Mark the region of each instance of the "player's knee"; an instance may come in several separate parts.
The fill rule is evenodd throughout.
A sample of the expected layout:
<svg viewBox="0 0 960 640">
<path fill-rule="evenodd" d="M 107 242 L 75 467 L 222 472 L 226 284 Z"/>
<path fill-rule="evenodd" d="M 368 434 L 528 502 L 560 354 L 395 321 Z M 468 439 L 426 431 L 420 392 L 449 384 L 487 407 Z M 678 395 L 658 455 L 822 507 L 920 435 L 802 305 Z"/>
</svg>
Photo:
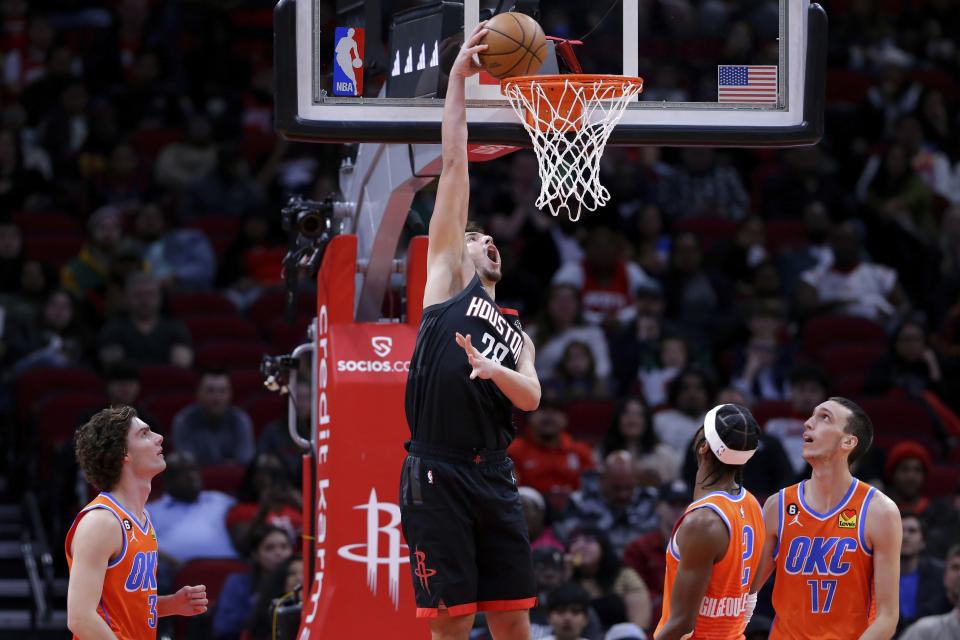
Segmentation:
<svg viewBox="0 0 960 640">
<path fill-rule="evenodd" d="M 430 618 L 431 636 L 432 640 L 464 640 L 468 638 L 470 629 L 472 628 L 475 615 L 473 614 L 454 616 L 445 613 L 441 613 L 437 618 Z"/>
</svg>

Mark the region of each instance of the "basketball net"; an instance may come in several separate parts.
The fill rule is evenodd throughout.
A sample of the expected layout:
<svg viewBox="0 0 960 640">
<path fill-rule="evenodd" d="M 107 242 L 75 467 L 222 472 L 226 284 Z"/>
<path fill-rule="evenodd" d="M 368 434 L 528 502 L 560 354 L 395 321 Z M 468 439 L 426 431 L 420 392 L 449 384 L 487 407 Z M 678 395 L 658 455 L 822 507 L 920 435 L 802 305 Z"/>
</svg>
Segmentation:
<svg viewBox="0 0 960 640">
<path fill-rule="evenodd" d="M 503 80 L 501 89 L 529 134 L 537 157 L 541 188 L 535 205 L 542 210 L 546 205 L 554 217 L 565 210 L 571 221 L 578 220 L 583 209 L 593 211 L 605 205 L 610 199 L 609 191 L 600 183 L 600 161 L 610 134 L 622 117 L 628 103 L 642 91 L 643 79 L 634 77 L 577 74 L 514 77 Z"/>
</svg>

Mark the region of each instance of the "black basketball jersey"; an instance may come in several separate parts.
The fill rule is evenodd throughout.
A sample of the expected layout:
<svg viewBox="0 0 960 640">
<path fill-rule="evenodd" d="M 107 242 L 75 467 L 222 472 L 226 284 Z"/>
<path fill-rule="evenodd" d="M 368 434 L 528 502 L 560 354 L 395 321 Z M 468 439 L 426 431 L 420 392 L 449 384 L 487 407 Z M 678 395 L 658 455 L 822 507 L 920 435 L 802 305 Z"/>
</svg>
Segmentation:
<svg viewBox="0 0 960 640">
<path fill-rule="evenodd" d="M 405 393 L 406 418 L 414 440 L 425 444 L 463 450 L 481 449 L 494 450 L 505 449 L 513 439 L 512 404 L 492 380 L 469 379 L 471 368 L 465 350 L 455 342 L 455 333 L 470 334 L 472 345 L 482 354 L 515 371 L 523 346 L 523 335 L 517 313 L 500 309 L 482 286 L 476 274 L 466 288 L 451 299 L 424 309 L 410 368 Z"/>
</svg>

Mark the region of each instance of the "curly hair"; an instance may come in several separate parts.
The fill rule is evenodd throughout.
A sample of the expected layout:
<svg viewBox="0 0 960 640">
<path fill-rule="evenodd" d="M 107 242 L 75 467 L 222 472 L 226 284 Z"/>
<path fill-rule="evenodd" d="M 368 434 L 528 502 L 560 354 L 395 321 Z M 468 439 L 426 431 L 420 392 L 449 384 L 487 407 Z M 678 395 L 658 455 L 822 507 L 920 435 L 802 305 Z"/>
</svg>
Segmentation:
<svg viewBox="0 0 960 640">
<path fill-rule="evenodd" d="M 131 421 L 137 416 L 136 410 L 128 406 L 117 406 L 104 409 L 95 414 L 89 421 L 77 429 L 75 436 L 75 450 L 78 463 L 84 472 L 87 480 L 100 491 L 108 491 L 114 488 L 120 479 L 124 457 L 127 450 L 127 435 Z"/>
</svg>

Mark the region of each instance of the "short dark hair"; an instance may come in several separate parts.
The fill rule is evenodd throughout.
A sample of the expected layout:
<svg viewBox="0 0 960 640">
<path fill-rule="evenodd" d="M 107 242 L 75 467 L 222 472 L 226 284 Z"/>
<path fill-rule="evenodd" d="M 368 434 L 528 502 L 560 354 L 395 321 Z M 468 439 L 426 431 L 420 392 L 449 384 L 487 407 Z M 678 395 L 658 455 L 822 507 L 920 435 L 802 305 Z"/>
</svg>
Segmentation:
<svg viewBox="0 0 960 640">
<path fill-rule="evenodd" d="M 75 450 L 78 463 L 85 474 L 88 482 L 100 491 L 111 491 L 120 480 L 123 464 L 123 460 L 127 450 L 127 436 L 131 422 L 137 415 L 136 409 L 128 406 L 117 406 L 104 409 L 96 413 L 89 421 L 78 428 L 75 435 Z"/>
<path fill-rule="evenodd" d="M 947 562 L 951 559 L 956 556 L 960 556 L 960 544 L 953 544 L 948 550 L 944 559 L 945 562 Z"/>
<path fill-rule="evenodd" d="M 200 375 L 198 379 L 200 381 L 207 377 L 225 377 L 229 378 L 229 374 L 227 370 L 222 368 L 216 367 L 210 367 L 203 370 Z"/>
<path fill-rule="evenodd" d="M 871 419 L 861 407 L 853 401 L 843 397 L 833 396 L 828 399 L 837 403 L 848 409 L 851 414 L 844 429 L 845 433 L 857 436 L 858 443 L 848 458 L 848 463 L 852 464 L 861 458 L 871 446 L 874 432 Z"/>
<path fill-rule="evenodd" d="M 708 404 L 714 397 L 716 392 L 714 380 L 707 372 L 696 366 L 688 366 L 678 373 L 670 382 L 667 388 L 669 405 L 675 406 L 679 395 L 683 387 L 684 379 L 688 376 L 692 375 L 699 378 L 704 387 L 708 397 Z"/>
<path fill-rule="evenodd" d="M 589 593 L 578 582 L 567 582 L 557 586 L 547 593 L 546 606 L 549 612 L 572 605 L 579 605 L 583 607 L 585 616 L 591 600 Z"/>
<path fill-rule="evenodd" d="M 927 526 L 925 520 L 918 514 L 914 512 L 910 511 L 901 511 L 901 521 L 908 519 L 915 519 L 918 523 L 921 533 L 922 537 L 926 540 L 927 534 Z"/>
<path fill-rule="evenodd" d="M 468 220 L 465 229 L 465 233 L 474 233 L 485 234 L 485 230 L 483 228 L 480 224 L 473 220 Z"/>
</svg>

